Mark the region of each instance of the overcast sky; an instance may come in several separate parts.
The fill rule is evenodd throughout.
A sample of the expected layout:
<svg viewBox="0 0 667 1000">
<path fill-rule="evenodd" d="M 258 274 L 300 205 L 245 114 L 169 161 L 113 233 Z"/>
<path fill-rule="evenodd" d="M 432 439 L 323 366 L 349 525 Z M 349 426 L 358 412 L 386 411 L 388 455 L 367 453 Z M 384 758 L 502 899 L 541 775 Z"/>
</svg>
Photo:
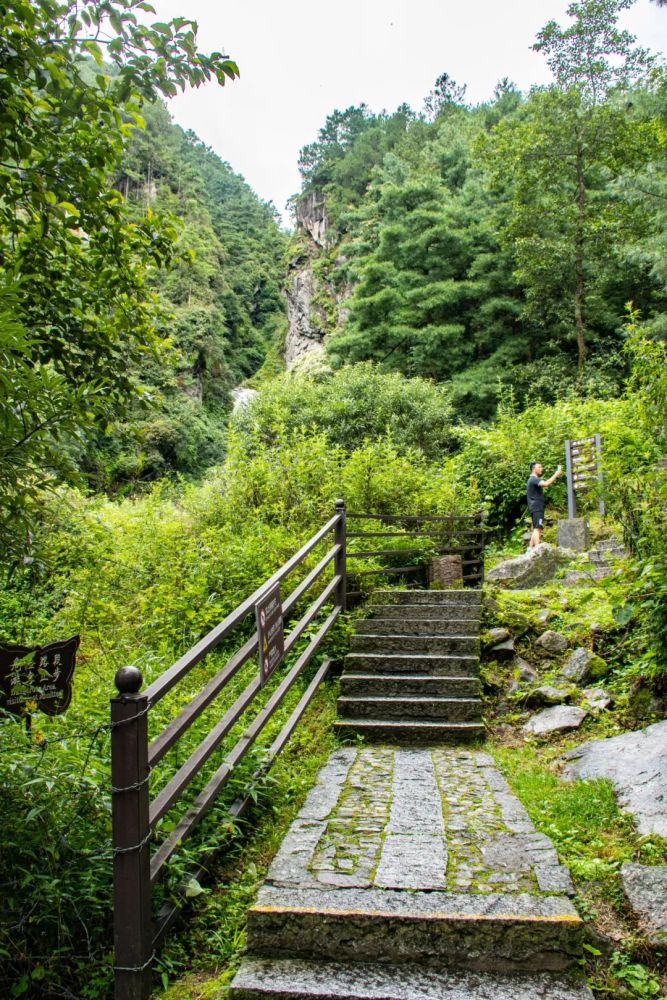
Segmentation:
<svg viewBox="0 0 667 1000">
<path fill-rule="evenodd" d="M 539 29 L 552 18 L 565 25 L 568 0 L 402 0 L 337 0 L 331 4 L 313 0 L 237 0 L 233 3 L 208 0 L 152 0 L 160 20 L 179 15 L 197 19 L 199 46 L 206 51 L 220 49 L 238 62 L 242 78 L 221 88 L 212 83 L 174 98 L 169 104 L 173 117 L 183 128 L 190 128 L 248 181 L 263 200 L 272 200 L 283 213 L 286 199 L 299 190 L 298 156 L 301 146 L 314 140 L 328 113 L 364 102 L 374 111 L 393 110 L 404 101 L 417 110 L 442 71 L 468 87 L 467 99 L 476 104 L 489 98 L 497 81 L 506 75 L 525 91 L 531 84 L 548 82 L 549 74 L 543 56 L 530 50 Z M 640 44 L 663 54 L 667 47 L 667 12 L 646 0 L 638 0 L 621 22 L 636 35 Z"/>
</svg>

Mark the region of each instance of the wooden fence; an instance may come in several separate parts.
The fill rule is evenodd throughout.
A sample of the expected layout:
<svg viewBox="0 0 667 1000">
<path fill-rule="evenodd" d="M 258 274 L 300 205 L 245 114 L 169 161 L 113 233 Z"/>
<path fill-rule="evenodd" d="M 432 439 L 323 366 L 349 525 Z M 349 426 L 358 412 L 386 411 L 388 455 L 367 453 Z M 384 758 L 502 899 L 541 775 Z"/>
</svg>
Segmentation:
<svg viewBox="0 0 667 1000">
<path fill-rule="evenodd" d="M 398 548 L 356 548 L 357 544 L 363 544 L 368 539 L 382 539 L 379 545 L 425 540 L 431 542 L 434 555 L 461 555 L 463 582 L 465 586 L 482 586 L 484 571 L 484 530 L 481 511 L 471 515 L 444 516 L 432 515 L 400 515 L 347 513 L 348 522 L 356 520 L 380 522 L 371 527 L 347 532 L 347 538 L 362 540 L 347 551 L 347 559 L 394 559 L 415 556 L 408 565 L 390 565 L 380 568 L 348 570 L 348 599 L 361 598 L 360 579 L 368 575 L 384 575 L 402 577 L 424 586 L 428 586 L 428 561 L 423 558 L 424 545 L 402 545 Z M 392 540 L 385 544 L 384 539 Z"/>
<path fill-rule="evenodd" d="M 347 532 L 345 504 L 338 500 L 333 517 L 314 534 L 299 551 L 211 631 L 143 691 L 141 671 L 133 667 L 121 668 L 116 675 L 117 696 L 111 699 L 113 884 L 115 1000 L 148 1000 L 151 989 L 151 970 L 156 951 L 181 910 L 179 903 L 167 903 L 153 921 L 150 894 L 181 845 L 212 807 L 226 783 L 322 644 L 347 603 L 347 558 L 392 557 L 397 550 L 383 549 L 347 551 L 347 538 L 426 537 L 436 539 L 437 551 L 462 553 L 466 583 L 481 585 L 483 574 L 483 530 L 480 518 L 355 514 L 348 517 L 380 521 L 379 530 Z M 257 654 L 260 640 L 257 630 L 239 646 L 229 659 L 149 743 L 149 717 L 155 705 L 253 614 L 262 600 L 310 555 L 329 536 L 333 544 L 281 605 L 285 617 L 317 583 L 320 592 L 284 640 L 284 654 L 288 654 L 310 628 L 308 643 L 210 779 L 159 846 L 151 852 L 151 838 L 160 820 L 174 807 L 205 764 L 260 693 L 263 680 L 260 671 L 226 710 L 180 767 L 152 799 L 150 793 L 150 774 L 247 662 Z M 267 772 L 284 747 L 332 664 L 325 658 L 252 778 L 257 781 Z M 354 571 L 355 580 L 366 573 L 409 576 L 424 571 L 424 560 L 421 564 Z M 249 791 L 231 805 L 230 816 L 235 819 L 243 815 L 252 800 Z M 327 584 L 322 582 L 324 571 L 332 564 L 334 574 Z M 319 627 L 315 625 L 327 605 L 331 606 Z"/>
</svg>

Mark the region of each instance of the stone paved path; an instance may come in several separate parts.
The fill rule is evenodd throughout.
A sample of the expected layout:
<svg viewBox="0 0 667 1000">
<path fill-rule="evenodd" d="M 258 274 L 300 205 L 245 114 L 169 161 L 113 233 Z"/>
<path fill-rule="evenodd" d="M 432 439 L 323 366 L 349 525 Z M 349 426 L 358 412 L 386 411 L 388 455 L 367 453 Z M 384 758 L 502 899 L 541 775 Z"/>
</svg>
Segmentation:
<svg viewBox="0 0 667 1000">
<path fill-rule="evenodd" d="M 536 832 L 527 814 L 485 752 L 443 745 L 435 747 L 347 746 L 334 751 L 288 833 L 248 916 L 248 949 L 251 954 L 231 986 L 231 996 L 239 1000 L 316 997 L 367 1000 L 533 1000 L 584 1000 L 592 995 L 570 969 L 581 955 L 581 921 L 568 896 L 573 891 L 568 871 L 560 865 L 549 838 Z"/>
</svg>

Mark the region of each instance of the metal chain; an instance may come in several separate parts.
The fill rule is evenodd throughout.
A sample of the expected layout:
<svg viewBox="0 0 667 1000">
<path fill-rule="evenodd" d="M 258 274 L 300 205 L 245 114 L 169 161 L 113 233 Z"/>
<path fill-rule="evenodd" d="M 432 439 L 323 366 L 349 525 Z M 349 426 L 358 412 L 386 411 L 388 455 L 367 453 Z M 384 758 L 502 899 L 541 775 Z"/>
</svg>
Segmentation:
<svg viewBox="0 0 667 1000">
<path fill-rule="evenodd" d="M 137 844 L 124 848 L 114 847 L 112 851 L 113 856 L 128 853 L 139 850 L 149 842 L 152 835 L 152 831 L 148 831 L 150 832 Z"/>
<path fill-rule="evenodd" d="M 118 794 L 126 792 L 138 790 L 145 786 L 149 782 L 152 769 L 152 765 L 148 765 L 148 773 L 144 779 L 128 786 L 118 787 L 112 785 L 110 790 L 112 794 Z"/>
<path fill-rule="evenodd" d="M 146 962 L 140 966 L 121 966 L 115 965 L 111 968 L 116 972 L 143 972 L 151 965 L 156 956 L 156 951 L 154 950 Z"/>
</svg>

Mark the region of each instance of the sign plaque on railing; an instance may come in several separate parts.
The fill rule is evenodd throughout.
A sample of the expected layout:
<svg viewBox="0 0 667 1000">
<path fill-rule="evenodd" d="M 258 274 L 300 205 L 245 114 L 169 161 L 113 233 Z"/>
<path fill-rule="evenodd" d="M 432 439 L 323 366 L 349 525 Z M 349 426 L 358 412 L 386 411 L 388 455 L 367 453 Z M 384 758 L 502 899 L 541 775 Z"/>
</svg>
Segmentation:
<svg viewBox="0 0 667 1000">
<path fill-rule="evenodd" d="M 259 646 L 259 660 L 261 684 L 265 684 L 269 677 L 282 661 L 285 655 L 284 628 L 280 590 L 280 585 L 278 584 L 261 597 L 256 604 L 256 618 Z"/>
<path fill-rule="evenodd" d="M 81 638 L 77 635 L 66 641 L 56 642 L 40 647 L 29 647 L 21 645 L 0 645 L 0 707 L 11 713 L 22 715 L 33 706 L 47 715 L 52 716 L 65 712 L 72 699 L 72 679 L 75 666 L 76 651 Z"/>
</svg>

